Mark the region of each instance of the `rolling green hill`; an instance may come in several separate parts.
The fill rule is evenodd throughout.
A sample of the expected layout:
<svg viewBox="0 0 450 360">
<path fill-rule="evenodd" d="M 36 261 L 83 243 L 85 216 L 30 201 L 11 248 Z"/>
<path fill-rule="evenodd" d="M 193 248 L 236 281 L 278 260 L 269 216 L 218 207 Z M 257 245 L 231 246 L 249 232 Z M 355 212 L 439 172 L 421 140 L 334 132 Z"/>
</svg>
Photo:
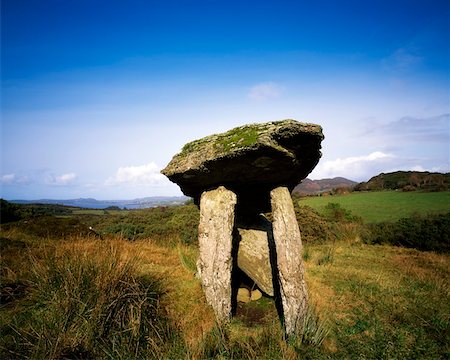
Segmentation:
<svg viewBox="0 0 450 360">
<path fill-rule="evenodd" d="M 358 184 L 355 188 L 357 191 L 397 189 L 402 189 L 405 191 L 424 190 L 431 191 L 442 191 L 450 189 L 450 173 L 436 173 L 412 171 L 396 171 L 398 172 L 386 173 L 382 173 L 376 176 L 372 177 L 369 181 Z"/>
</svg>

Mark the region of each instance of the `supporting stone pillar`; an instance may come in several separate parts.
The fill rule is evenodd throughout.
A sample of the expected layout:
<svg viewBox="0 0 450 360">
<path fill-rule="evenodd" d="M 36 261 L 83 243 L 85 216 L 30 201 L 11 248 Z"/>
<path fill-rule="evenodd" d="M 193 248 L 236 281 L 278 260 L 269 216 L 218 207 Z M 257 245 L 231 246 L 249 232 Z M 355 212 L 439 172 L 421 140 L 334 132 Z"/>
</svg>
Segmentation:
<svg viewBox="0 0 450 360">
<path fill-rule="evenodd" d="M 228 321 L 231 315 L 232 303 L 231 297 L 232 291 L 231 283 L 232 263 L 232 250 L 233 232 L 235 217 L 235 207 L 237 200 L 236 195 L 222 186 L 217 189 L 203 192 L 200 201 L 199 244 L 200 255 L 197 264 L 198 273 L 201 279 L 202 285 L 207 301 L 213 308 L 217 319 L 220 324 Z"/>
<path fill-rule="evenodd" d="M 278 187 L 271 191 L 270 195 L 271 199 L 273 222 L 273 233 L 275 242 L 280 290 L 283 310 L 285 331 L 288 336 L 302 331 L 302 324 L 306 314 L 308 303 L 308 298 L 306 285 L 304 277 L 304 270 L 302 260 L 302 246 L 299 228 L 297 222 L 291 197 L 289 191 L 286 187 Z"/>
</svg>

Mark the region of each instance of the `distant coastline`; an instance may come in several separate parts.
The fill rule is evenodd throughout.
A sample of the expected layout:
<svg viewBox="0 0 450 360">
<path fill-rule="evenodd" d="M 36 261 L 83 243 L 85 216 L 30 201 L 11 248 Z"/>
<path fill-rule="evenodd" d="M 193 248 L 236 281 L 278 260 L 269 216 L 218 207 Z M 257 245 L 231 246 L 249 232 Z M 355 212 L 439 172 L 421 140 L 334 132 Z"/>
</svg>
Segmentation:
<svg viewBox="0 0 450 360">
<path fill-rule="evenodd" d="M 9 202 L 19 204 L 56 204 L 84 208 L 99 209 L 103 209 L 114 206 L 124 209 L 132 209 L 149 208 L 158 206 L 181 205 L 190 199 L 185 196 L 157 196 L 155 197 L 148 197 L 129 200 L 99 200 L 91 198 L 85 198 L 61 200 L 49 199 L 25 200 L 8 200 Z"/>
</svg>

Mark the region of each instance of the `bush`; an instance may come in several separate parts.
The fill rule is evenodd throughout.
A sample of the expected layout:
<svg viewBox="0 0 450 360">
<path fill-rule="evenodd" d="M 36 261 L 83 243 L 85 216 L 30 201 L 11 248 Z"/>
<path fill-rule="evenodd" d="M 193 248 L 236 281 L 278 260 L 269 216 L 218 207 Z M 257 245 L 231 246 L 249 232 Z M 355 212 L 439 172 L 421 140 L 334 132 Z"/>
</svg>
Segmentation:
<svg viewBox="0 0 450 360">
<path fill-rule="evenodd" d="M 364 241 L 371 244 L 388 244 L 415 248 L 421 250 L 428 250 L 442 252 L 450 252 L 450 213 L 437 215 L 421 216 L 417 215 L 410 218 L 404 218 L 394 223 L 385 222 L 376 224 L 368 224 L 368 230 L 364 236 Z"/>
<path fill-rule="evenodd" d="M 108 234 L 119 235 L 123 238 L 129 240 L 135 240 L 138 236 L 144 232 L 144 226 L 138 225 L 119 223 L 120 224 L 115 224 L 108 227 L 103 231 Z"/>
<path fill-rule="evenodd" d="M 166 207 L 164 206 L 139 210 L 132 210 L 123 215 L 118 215 L 110 214 L 106 217 L 98 216 L 94 219 L 90 218 L 86 221 L 91 221 L 89 225 L 97 229 L 100 233 L 107 234 L 120 235 L 127 239 L 134 240 L 149 238 L 163 245 L 169 246 L 173 246 L 179 243 L 186 244 L 197 244 L 199 215 L 199 209 L 194 204 Z"/>
<path fill-rule="evenodd" d="M 19 207 L 18 206 L 7 201 L 3 199 L 0 199 L 0 224 L 4 224 L 4 223 L 16 221 L 21 219 L 21 215 L 19 211 Z"/>
<path fill-rule="evenodd" d="M 363 219 L 358 216 L 352 214 L 351 211 L 344 208 L 338 203 L 328 203 L 325 208 L 325 217 L 329 220 L 335 222 L 356 222 L 361 223 Z"/>
<path fill-rule="evenodd" d="M 298 201 L 294 201 L 294 208 L 297 220 L 301 233 L 302 241 L 308 243 L 310 242 L 321 243 L 332 240 L 335 240 L 335 236 L 332 230 L 332 225 L 328 222 L 317 212 L 309 206 L 299 206 Z"/>
</svg>

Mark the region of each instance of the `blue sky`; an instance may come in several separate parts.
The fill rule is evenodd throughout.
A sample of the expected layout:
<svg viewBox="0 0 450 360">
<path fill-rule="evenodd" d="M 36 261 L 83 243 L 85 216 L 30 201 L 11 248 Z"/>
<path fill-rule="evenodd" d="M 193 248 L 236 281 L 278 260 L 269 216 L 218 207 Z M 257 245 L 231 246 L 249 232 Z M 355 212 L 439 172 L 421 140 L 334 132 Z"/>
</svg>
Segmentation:
<svg viewBox="0 0 450 360">
<path fill-rule="evenodd" d="M 249 1 L 181 0 L 117 1 L 3 0 L 1 6 L 1 197 L 8 199 L 71 198 L 123 199 L 147 196 L 181 194 L 180 189 L 158 173 L 186 142 L 248 123 L 278 120 L 289 118 L 321 124 L 324 128 L 323 157 L 310 178 L 343 176 L 360 182 L 383 171 L 412 170 L 449 171 L 450 78 L 449 41 L 450 5 L 449 1 Z"/>
</svg>

